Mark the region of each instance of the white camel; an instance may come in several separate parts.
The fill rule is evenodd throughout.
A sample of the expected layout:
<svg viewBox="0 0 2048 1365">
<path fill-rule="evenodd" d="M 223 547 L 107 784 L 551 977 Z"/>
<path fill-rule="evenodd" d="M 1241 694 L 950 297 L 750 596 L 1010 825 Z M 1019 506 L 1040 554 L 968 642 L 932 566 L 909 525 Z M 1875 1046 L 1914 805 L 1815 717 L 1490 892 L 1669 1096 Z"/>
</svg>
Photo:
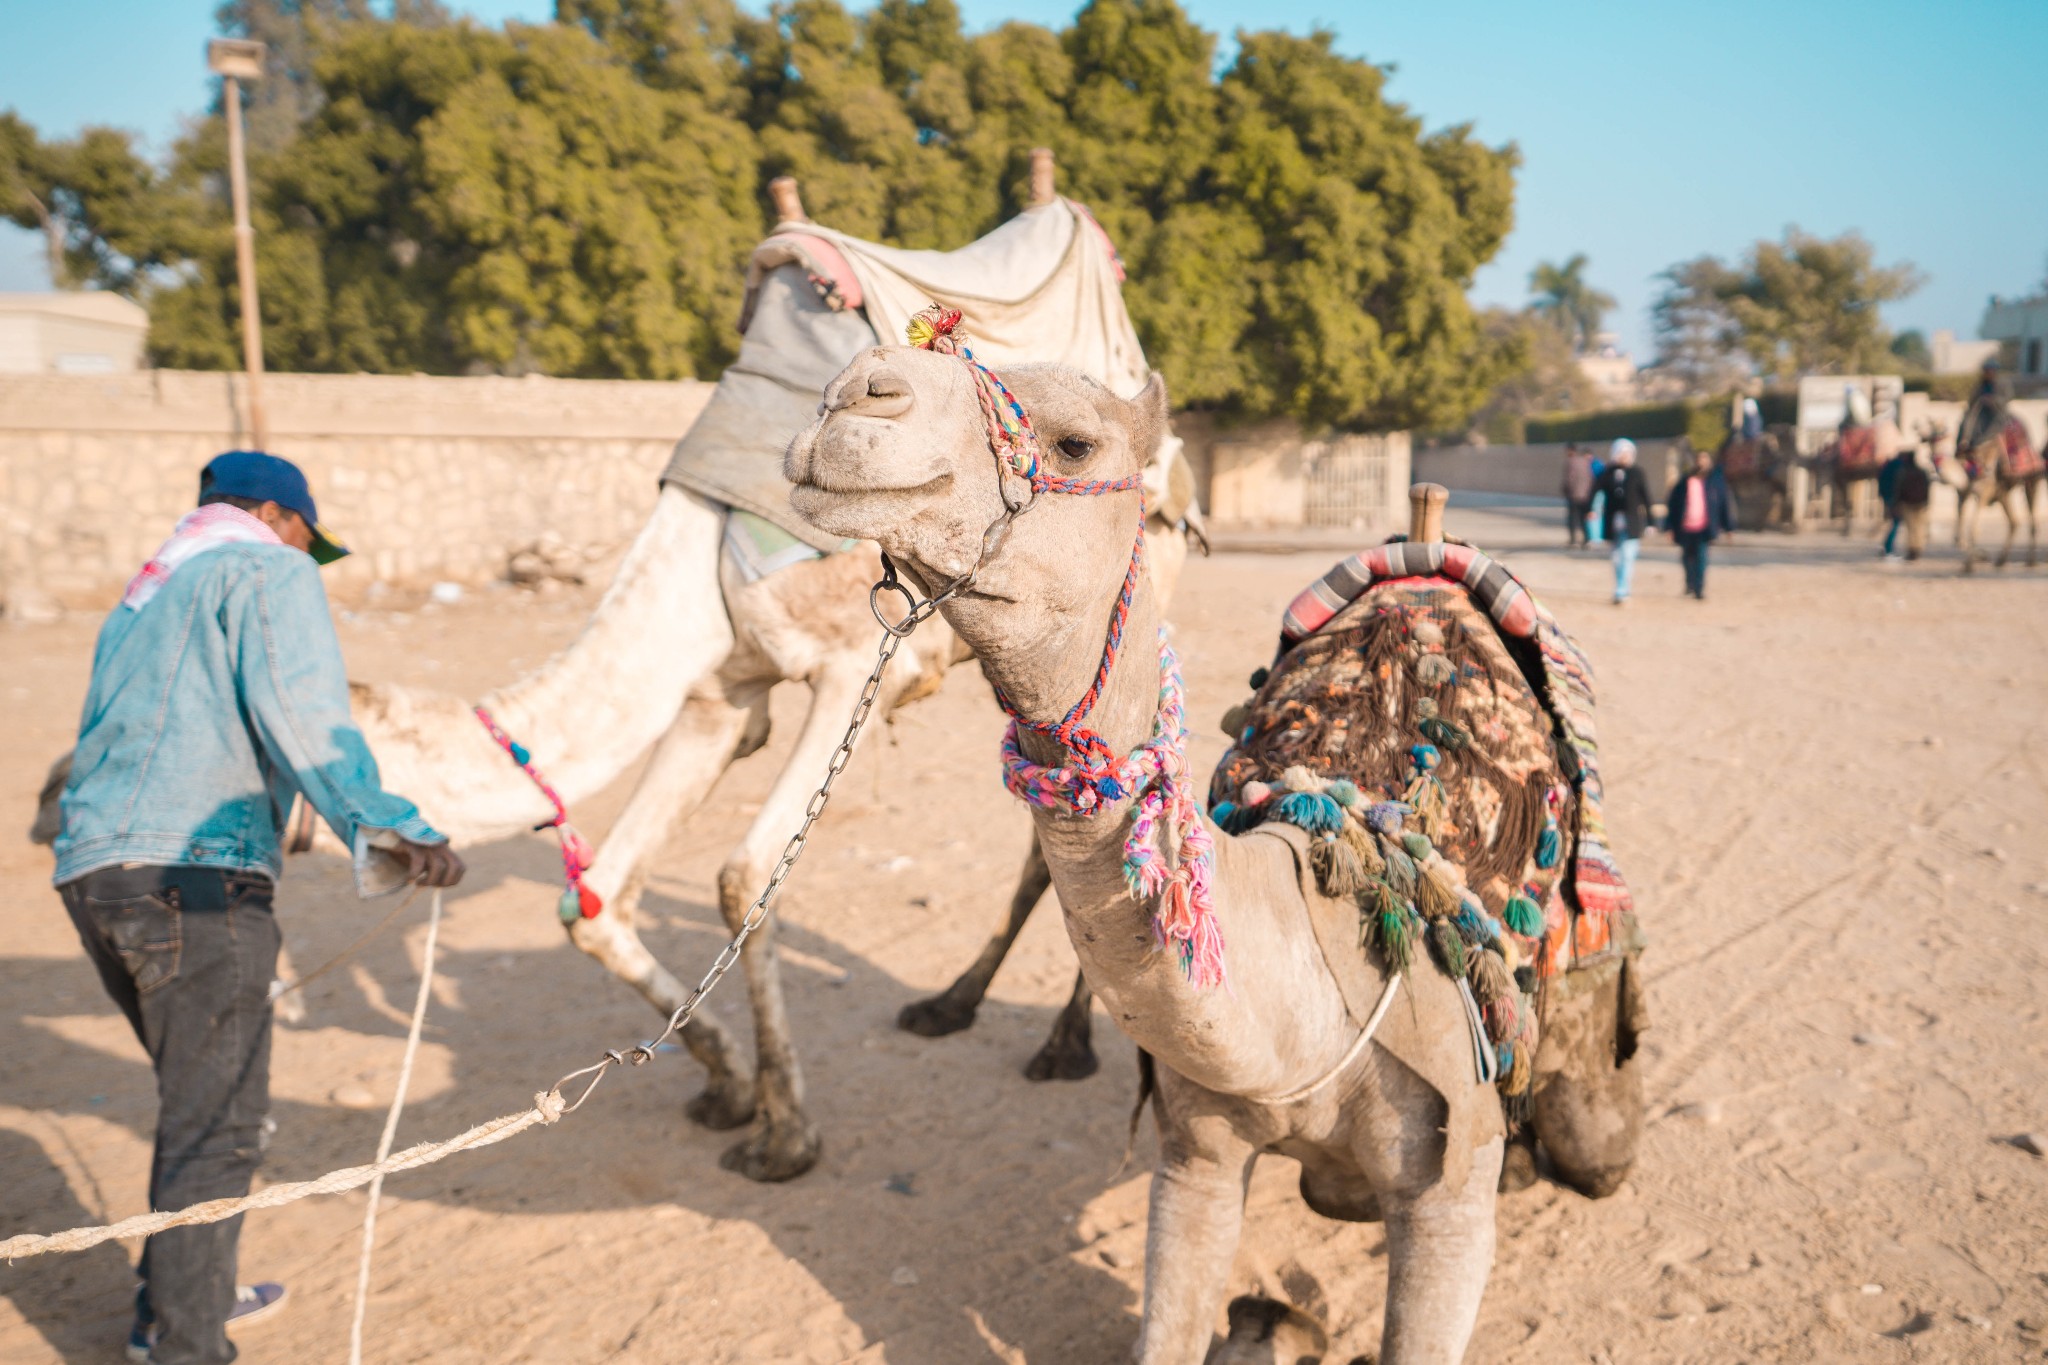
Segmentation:
<svg viewBox="0 0 2048 1365">
<path fill-rule="evenodd" d="M 733 763 L 766 743 L 769 693 L 782 682 L 804 682 L 811 696 L 798 738 L 747 833 L 718 872 L 720 911 L 736 928 L 817 786 L 875 659 L 879 629 L 867 603 L 881 563 L 872 542 L 786 564 L 756 578 L 727 553 L 728 504 L 670 480 L 578 639 L 540 668 L 476 701 L 408 687 L 354 684 L 352 707 L 389 788 L 404 793 L 459 846 L 504 839 L 552 821 L 555 809 L 478 721 L 477 705 L 526 750 L 571 810 L 653 751 L 583 881 L 602 910 L 564 918 L 570 940 L 668 1016 L 688 997 L 688 987 L 649 951 L 637 932 L 637 912 L 651 859 Z M 787 1180 L 808 1171 L 819 1155 L 819 1134 L 803 1110 L 803 1081 L 783 999 L 772 914 L 743 953 L 756 1039 L 753 1062 L 717 1017 L 699 1011 L 682 1030 L 683 1045 L 707 1069 L 704 1089 L 685 1105 L 689 1117 L 715 1130 L 754 1125 L 720 1162 L 753 1180 Z M 936 691 L 947 667 L 970 656 L 943 621 L 934 620 L 899 649 L 882 683 L 879 712 Z M 1150 568 L 1166 593 L 1187 551 L 1178 527 L 1192 492 L 1182 469 L 1155 471 L 1158 553 Z M 793 334 L 773 302 L 812 298 L 812 283 L 787 262 L 762 271 L 758 259 L 748 345 Z M 832 319 L 830 333 L 797 339 L 830 354 L 827 377 L 876 334 L 856 312 Z M 782 234 L 823 234 L 805 218 L 792 181 L 773 185 Z M 1030 301 L 974 298 L 964 306 L 1026 330 L 1036 321 Z M 1086 216 L 1053 196 L 1050 153 L 1033 154 L 1034 209 Z M 33 838 L 49 841 L 68 756 L 53 769 Z M 301 803 L 294 848 L 342 849 Z M 778 431 L 748 433 L 777 453 L 812 408 L 819 379 L 799 401 L 796 417 Z M 1137 346 L 1111 284 L 1109 349 Z M 1062 270 L 1103 268 L 1078 254 L 1095 248 L 1077 220 Z M 725 383 L 761 382 L 746 352 Z M 1081 323 L 1061 318 L 1049 329 L 1089 340 Z M 1085 1051 L 1086 994 L 1078 1007 Z M 1159 452 L 1177 459 L 1177 442 Z"/>
<path fill-rule="evenodd" d="M 1385 1217 L 1390 1260 L 1382 1365 L 1455 1362 L 1463 1356 L 1490 1269 L 1503 1125 L 1500 1101 L 1475 1072 L 1474 1039 L 1458 986 L 1420 962 L 1401 977 L 1409 998 L 1390 1011 L 1392 969 L 1358 952 L 1356 911 L 1339 950 L 1371 977 L 1381 1006 L 1362 1019 L 1312 916 L 1313 875 L 1301 845 L 1266 830 L 1226 839 L 1176 795 L 1177 667 L 1156 637 L 1161 612 L 1142 574 L 1127 578 L 1134 524 L 1129 481 L 1167 421 L 1162 383 L 1127 401 L 1067 368 L 1029 365 L 1001 372 L 1038 435 L 1029 459 L 1005 443 L 992 461 L 985 372 L 950 354 L 880 347 L 860 355 L 828 389 L 820 417 L 791 447 L 786 466 L 799 512 L 830 533 L 873 539 L 921 585 L 945 584 L 978 564 L 976 579 L 942 609 L 1019 721 L 1016 750 L 1005 755 L 1014 791 L 1035 794 L 1033 817 L 1086 982 L 1157 1067 L 1161 1160 L 1153 1181 L 1139 1360 L 1147 1365 L 1187 1365 L 1202 1358 L 1223 1301 L 1251 1166 L 1262 1151 L 1299 1158 L 1310 1204 L 1336 1216 Z M 1594 1059 L 1593 1073 L 1543 1141 L 1570 1162 L 1574 1125 L 1609 1123 L 1600 1101 L 1626 1092 L 1601 1075 L 1621 1069 L 1610 1031 L 1605 1046 L 1566 1045 Z M 1528 731 L 1541 777 L 1565 781 L 1546 731 Z M 1026 502 L 993 555 L 983 550 L 985 528 Z M 1081 752 L 1108 754 L 1108 782 L 1075 773 Z M 1351 725 L 1385 726 L 1363 689 Z M 1571 1025 L 1611 1023 L 1612 996 Z M 1225 954 L 1228 988 L 1207 983 Z M 1584 1170 L 1596 1186 L 1612 1171 Z"/>
</svg>

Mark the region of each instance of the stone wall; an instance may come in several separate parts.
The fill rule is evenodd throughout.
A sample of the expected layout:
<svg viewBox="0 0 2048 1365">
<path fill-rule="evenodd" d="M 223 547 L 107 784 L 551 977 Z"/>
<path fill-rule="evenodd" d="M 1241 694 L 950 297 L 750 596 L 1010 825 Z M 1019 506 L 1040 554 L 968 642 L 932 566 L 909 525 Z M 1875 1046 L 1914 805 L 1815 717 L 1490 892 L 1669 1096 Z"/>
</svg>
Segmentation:
<svg viewBox="0 0 2048 1365">
<path fill-rule="evenodd" d="M 1205 513 L 1219 530 L 1269 530 L 1308 527 L 1392 529 L 1405 524 L 1410 456 L 1409 435 L 1402 432 L 1307 439 L 1299 423 L 1284 418 L 1225 428 L 1207 413 L 1179 413 L 1174 418 L 1175 432 L 1183 439 Z"/>
<path fill-rule="evenodd" d="M 708 383 L 273 374 L 263 381 L 272 450 L 306 469 L 324 520 L 356 553 L 325 572 L 330 591 L 345 601 L 375 582 L 484 581 L 503 575 L 510 554 L 552 532 L 584 554 L 600 554 L 628 540 L 648 515 L 673 444 L 700 413 L 713 387 Z M 238 375 L 147 370 L 108 376 L 0 375 L 0 616 L 30 620 L 63 608 L 103 611 L 195 499 L 199 470 L 212 455 L 244 444 Z"/>
</svg>

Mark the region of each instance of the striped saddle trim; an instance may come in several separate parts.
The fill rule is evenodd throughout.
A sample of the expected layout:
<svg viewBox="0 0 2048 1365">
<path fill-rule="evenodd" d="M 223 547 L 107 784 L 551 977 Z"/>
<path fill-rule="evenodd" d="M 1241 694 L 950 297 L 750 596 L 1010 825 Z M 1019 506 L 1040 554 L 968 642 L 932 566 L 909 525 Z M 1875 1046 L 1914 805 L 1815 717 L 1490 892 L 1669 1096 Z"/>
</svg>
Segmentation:
<svg viewBox="0 0 2048 1365">
<path fill-rule="evenodd" d="M 1535 634 L 1539 611 L 1531 595 L 1506 569 L 1471 546 L 1445 542 L 1417 543 L 1397 540 L 1352 556 L 1336 565 L 1297 596 L 1283 615 L 1280 649 L 1282 653 L 1312 635 L 1377 582 L 1400 578 L 1430 576 L 1447 578 L 1465 586 L 1505 633 L 1527 639 Z"/>
</svg>

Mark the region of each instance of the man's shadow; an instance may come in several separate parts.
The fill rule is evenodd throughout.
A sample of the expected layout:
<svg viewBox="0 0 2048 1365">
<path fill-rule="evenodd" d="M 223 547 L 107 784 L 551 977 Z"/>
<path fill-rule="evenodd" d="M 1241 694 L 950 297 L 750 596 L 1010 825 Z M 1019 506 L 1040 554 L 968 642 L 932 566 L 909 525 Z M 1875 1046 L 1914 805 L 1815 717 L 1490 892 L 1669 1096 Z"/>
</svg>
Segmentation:
<svg viewBox="0 0 2048 1365">
<path fill-rule="evenodd" d="M 128 1327 L 136 1277 L 123 1248 L 118 1242 L 106 1242 L 82 1252 L 40 1257 L 17 1263 L 0 1276 L 0 1294 L 66 1361 L 95 1362 L 112 1358 L 112 1344 L 121 1340 Z M 0 1171 L 5 1171 L 9 1217 L 31 1227 L 54 1229 L 101 1224 L 111 1211 L 87 1209 L 76 1197 L 67 1178 L 32 1136 L 0 1127 Z"/>
</svg>

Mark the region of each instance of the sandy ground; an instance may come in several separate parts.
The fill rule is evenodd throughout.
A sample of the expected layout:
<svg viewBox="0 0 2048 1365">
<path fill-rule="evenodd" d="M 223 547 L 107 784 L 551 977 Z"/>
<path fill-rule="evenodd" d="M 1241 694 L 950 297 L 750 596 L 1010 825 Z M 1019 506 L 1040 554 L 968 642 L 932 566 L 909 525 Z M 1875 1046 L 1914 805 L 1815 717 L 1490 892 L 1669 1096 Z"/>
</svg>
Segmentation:
<svg viewBox="0 0 2048 1365">
<path fill-rule="evenodd" d="M 1705 605 L 1681 599 L 1672 550 L 1647 554 L 1634 607 L 1609 606 L 1603 558 L 1565 554 L 1533 516 L 1452 511 L 1450 524 L 1503 551 L 1585 642 L 1601 671 L 1614 833 L 1650 933 L 1649 1117 L 1640 1167 L 1625 1191 L 1599 1204 L 1547 1183 L 1503 1202 L 1498 1255 L 1471 1361 L 2012 1361 L 2048 1352 L 2048 1164 L 2008 1140 L 2048 1126 L 2040 935 L 2048 910 L 2048 759 L 2038 690 L 2048 647 L 2048 572 L 1958 579 L 1952 558 L 1902 571 L 1879 566 L 1865 542 L 1765 538 L 1721 554 Z M 614 1080 L 563 1125 L 391 1181 L 381 1219 L 368 1354 L 375 1361 L 1121 1363 L 1136 1334 L 1147 1176 L 1116 1172 L 1136 1073 L 1132 1048 L 1098 1015 L 1103 1071 L 1091 1081 L 1031 1086 L 1019 1074 L 1069 987 L 1073 958 L 1053 913 L 1032 923 L 972 1032 L 929 1042 L 896 1031 L 894 1011 L 948 981 L 993 927 L 1026 844 L 1026 817 L 994 780 L 997 716 L 979 676 L 964 669 L 863 753 L 785 899 L 787 978 L 825 1160 L 794 1185 L 758 1187 L 717 1168 L 728 1141 L 683 1119 L 699 1076 L 680 1054 Z M 92 622 L 0 636 L 0 925 L 0 1231 L 53 1230 L 141 1210 L 154 1112 L 144 1056 L 100 991 L 47 884 L 48 855 L 21 839 L 44 763 L 66 746 L 87 671 Z M 556 855 L 540 837 L 479 849 L 445 926 L 442 970 L 400 1143 L 441 1136 L 521 1105 L 560 1072 L 650 1031 L 648 1008 L 566 944 L 554 918 Z M 394 1082 L 424 927 L 417 918 L 311 989 L 310 1019 L 277 1035 L 271 1179 L 292 1180 L 368 1159 Z M 353 672 L 476 693 L 567 642 L 590 601 L 498 593 L 452 607 L 370 612 L 342 623 Z M 1387 1262 L 1379 1228 L 1322 1221 L 1299 1203 L 1290 1161 L 1262 1162 L 1232 1283 L 1306 1303 L 1332 1325 L 1338 1363 L 1375 1347 Z M 1177 612 L 1204 770 L 1223 746 L 1213 723 L 1267 653 L 1284 600 L 1335 557 L 1328 549 L 1194 561 Z M 345 1359 L 361 1194 L 256 1215 L 243 1234 L 244 1272 L 290 1283 L 288 1312 L 242 1335 L 251 1362 Z M 117 1361 L 132 1247 L 0 1267 L 0 1360 Z M 780 743 L 736 768 L 662 862 L 647 903 L 650 944 L 691 977 L 720 944 L 712 878 L 779 762 Z M 382 913 L 354 901 L 337 862 L 297 861 L 278 900 L 287 939 L 302 966 L 324 961 Z M 712 1008 L 746 1028 L 737 976 Z M 601 830 L 623 785 L 578 814 Z"/>
</svg>

